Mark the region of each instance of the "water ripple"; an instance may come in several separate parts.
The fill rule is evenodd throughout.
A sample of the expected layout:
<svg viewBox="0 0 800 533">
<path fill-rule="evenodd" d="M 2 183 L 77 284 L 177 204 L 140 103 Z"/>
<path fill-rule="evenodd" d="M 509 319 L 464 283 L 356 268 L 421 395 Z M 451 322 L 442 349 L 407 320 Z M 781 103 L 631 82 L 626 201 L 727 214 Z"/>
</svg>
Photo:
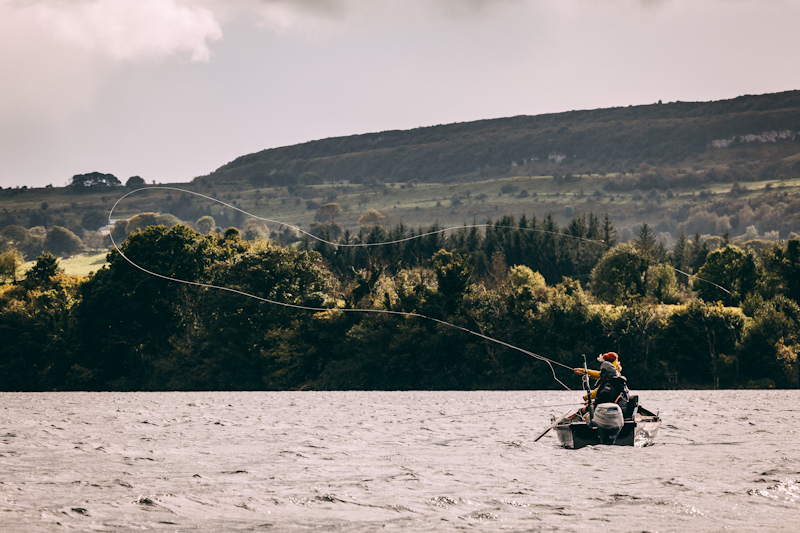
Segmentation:
<svg viewBox="0 0 800 533">
<path fill-rule="evenodd" d="M 791 530 L 800 519 L 800 457 L 791 415 L 800 398 L 798 391 L 727 391 L 639 392 L 645 406 L 660 410 L 665 422 L 652 446 L 561 449 L 551 433 L 538 442 L 531 442 L 576 396 L 565 392 L 311 392 L 71 393 L 2 393 L 0 416 L 0 525 L 1 531 L 102 530 L 162 529 L 184 531 L 329 529 L 358 532 L 389 528 L 412 531 L 457 530 L 475 526 L 483 530 L 648 530 L 652 531 Z M 529 409 L 550 404 L 552 409 Z"/>
</svg>

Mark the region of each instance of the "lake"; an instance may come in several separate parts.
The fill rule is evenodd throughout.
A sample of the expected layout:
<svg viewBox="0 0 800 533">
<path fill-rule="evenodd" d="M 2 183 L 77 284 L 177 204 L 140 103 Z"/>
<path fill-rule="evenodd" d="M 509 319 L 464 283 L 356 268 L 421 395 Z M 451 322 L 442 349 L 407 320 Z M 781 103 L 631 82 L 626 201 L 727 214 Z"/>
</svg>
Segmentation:
<svg viewBox="0 0 800 533">
<path fill-rule="evenodd" d="M 654 445 L 645 447 L 590 447 L 575 451 L 560 448 L 553 432 L 534 444 L 533 440 L 550 422 L 550 416 L 562 414 L 581 396 L 580 392 L 208 392 L 140 393 L 0 393 L 0 530 L 62 531 L 66 529 L 113 531 L 149 529 L 168 531 L 299 530 L 373 531 L 377 529 L 422 531 L 475 529 L 490 531 L 719 531 L 796 530 L 800 521 L 800 447 L 798 426 L 800 391 L 639 391 L 641 405 L 660 413 L 664 421 Z"/>
</svg>

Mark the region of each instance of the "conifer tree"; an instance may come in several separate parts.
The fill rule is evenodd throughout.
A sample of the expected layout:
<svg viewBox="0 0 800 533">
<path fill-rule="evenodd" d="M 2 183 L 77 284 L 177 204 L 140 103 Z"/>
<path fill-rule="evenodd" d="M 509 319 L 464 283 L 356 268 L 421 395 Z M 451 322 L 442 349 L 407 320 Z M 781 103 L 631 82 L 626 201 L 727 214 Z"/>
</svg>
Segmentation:
<svg viewBox="0 0 800 533">
<path fill-rule="evenodd" d="M 614 227 L 612 223 L 608 213 L 606 211 L 603 221 L 601 232 L 602 239 L 604 240 L 607 249 L 613 248 L 618 243 L 617 231 Z"/>
<path fill-rule="evenodd" d="M 635 245 L 638 252 L 640 254 L 647 259 L 653 259 L 656 249 L 656 239 L 650 227 L 645 223 L 643 223 L 635 240 Z"/>
<path fill-rule="evenodd" d="M 690 245 L 687 237 L 684 231 L 682 231 L 675 244 L 670 258 L 673 266 L 680 271 L 686 271 L 687 267 L 687 261 L 690 250 Z M 677 277 L 679 282 L 684 285 L 685 285 L 688 279 L 685 275 L 679 273 Z"/>
</svg>

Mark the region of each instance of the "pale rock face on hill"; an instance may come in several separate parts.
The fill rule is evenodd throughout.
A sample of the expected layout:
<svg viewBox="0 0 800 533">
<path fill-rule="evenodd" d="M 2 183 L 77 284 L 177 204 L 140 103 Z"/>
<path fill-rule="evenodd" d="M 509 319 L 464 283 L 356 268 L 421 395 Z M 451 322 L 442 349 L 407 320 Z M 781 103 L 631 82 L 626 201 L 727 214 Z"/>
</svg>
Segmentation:
<svg viewBox="0 0 800 533">
<path fill-rule="evenodd" d="M 788 130 L 774 131 L 766 131 L 758 135 L 754 134 L 749 134 L 734 136 L 728 139 L 711 140 L 711 146 L 718 148 L 725 148 L 737 142 L 737 136 L 739 143 L 761 142 L 763 143 L 770 142 L 774 143 L 780 140 L 788 139 L 795 140 L 797 132 Z"/>
</svg>

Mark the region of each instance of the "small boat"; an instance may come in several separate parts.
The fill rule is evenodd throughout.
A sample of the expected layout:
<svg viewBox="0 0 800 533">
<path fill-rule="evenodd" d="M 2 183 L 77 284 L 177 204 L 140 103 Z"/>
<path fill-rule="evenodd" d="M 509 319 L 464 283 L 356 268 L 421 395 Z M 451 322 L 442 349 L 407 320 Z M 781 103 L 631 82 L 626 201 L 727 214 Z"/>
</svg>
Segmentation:
<svg viewBox="0 0 800 533">
<path fill-rule="evenodd" d="M 590 445 L 596 445 L 601 444 L 600 433 L 596 425 L 590 424 L 589 415 L 583 407 L 570 412 L 559 419 L 552 418 L 552 426 L 561 445 L 566 448 L 577 449 Z M 620 446 L 644 446 L 652 444 L 661 424 L 661 420 L 657 413 L 652 412 L 638 405 L 636 410 L 629 419 L 625 419 L 614 444 Z"/>
</svg>

